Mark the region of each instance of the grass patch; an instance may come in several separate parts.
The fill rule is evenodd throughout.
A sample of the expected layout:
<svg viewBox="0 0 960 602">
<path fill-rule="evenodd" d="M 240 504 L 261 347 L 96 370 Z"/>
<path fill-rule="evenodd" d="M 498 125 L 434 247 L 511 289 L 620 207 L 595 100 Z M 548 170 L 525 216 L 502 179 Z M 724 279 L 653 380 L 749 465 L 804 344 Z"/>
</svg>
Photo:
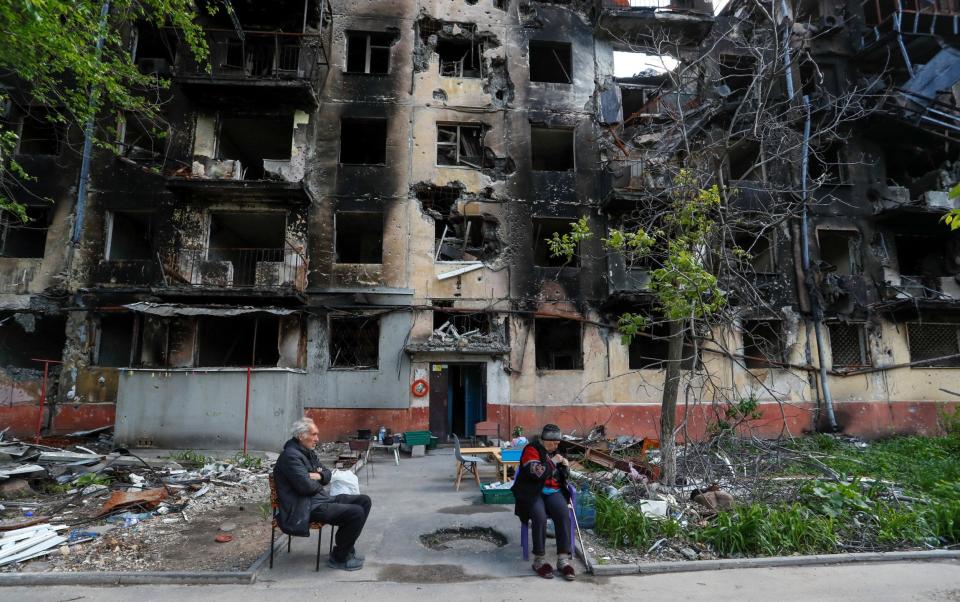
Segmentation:
<svg viewBox="0 0 960 602">
<path fill-rule="evenodd" d="M 817 514 L 799 504 L 776 507 L 754 504 L 735 508 L 729 512 L 720 513 L 713 522 L 695 532 L 695 538 L 701 543 L 708 545 L 717 553 L 723 556 L 772 556 L 788 554 L 811 554 L 835 551 L 837 544 L 837 533 L 834 519 Z"/>
<path fill-rule="evenodd" d="M 620 499 L 598 495 L 595 496 L 596 514 L 595 532 L 609 541 L 616 547 L 627 547 L 644 551 L 657 540 L 661 538 L 674 538 L 684 534 L 684 530 L 676 520 L 647 516 L 638 508 L 628 504 Z"/>
</svg>

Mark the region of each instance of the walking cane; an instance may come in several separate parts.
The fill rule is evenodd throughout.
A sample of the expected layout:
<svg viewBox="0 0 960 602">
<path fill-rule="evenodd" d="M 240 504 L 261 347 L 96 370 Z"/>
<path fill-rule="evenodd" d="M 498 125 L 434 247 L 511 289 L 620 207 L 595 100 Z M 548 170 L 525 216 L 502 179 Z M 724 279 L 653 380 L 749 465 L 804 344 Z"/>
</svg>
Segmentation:
<svg viewBox="0 0 960 602">
<path fill-rule="evenodd" d="M 582 555 L 588 573 L 592 574 L 593 573 L 591 564 L 589 562 L 587 552 L 583 542 L 582 536 L 578 522 L 575 509 L 571 506 L 572 514 L 574 523 L 579 541 Z"/>
</svg>

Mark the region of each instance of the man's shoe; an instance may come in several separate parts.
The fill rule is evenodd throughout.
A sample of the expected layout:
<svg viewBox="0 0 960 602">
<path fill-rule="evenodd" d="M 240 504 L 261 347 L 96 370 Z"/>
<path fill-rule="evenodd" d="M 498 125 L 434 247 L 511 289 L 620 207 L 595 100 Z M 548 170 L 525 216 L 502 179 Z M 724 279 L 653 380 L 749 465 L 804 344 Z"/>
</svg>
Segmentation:
<svg viewBox="0 0 960 602">
<path fill-rule="evenodd" d="M 360 561 L 364 561 L 366 556 L 359 554 L 355 549 L 351 551 L 350 556 L 354 557 Z"/>
<path fill-rule="evenodd" d="M 337 562 L 334 558 L 330 557 L 327 563 L 328 567 L 348 571 L 355 571 L 363 568 L 363 561 L 353 556 L 342 562 Z"/>
</svg>

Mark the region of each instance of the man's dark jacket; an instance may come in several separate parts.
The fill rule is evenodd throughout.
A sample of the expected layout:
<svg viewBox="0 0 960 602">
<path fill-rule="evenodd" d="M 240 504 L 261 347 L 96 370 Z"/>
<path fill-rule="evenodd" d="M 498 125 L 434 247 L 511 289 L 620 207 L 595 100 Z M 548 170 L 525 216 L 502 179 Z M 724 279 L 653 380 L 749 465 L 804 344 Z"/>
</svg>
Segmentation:
<svg viewBox="0 0 960 602">
<path fill-rule="evenodd" d="M 317 506 L 334 501 L 323 491 L 323 486 L 331 481 L 331 472 L 322 465 L 314 452 L 303 447 L 297 439 L 293 438 L 287 442 L 274 467 L 274 476 L 279 502 L 279 510 L 276 516 L 279 528 L 285 533 L 296 536 L 309 536 L 310 513 Z M 309 478 L 309 472 L 318 472 L 323 476 L 320 482 Z"/>
<path fill-rule="evenodd" d="M 527 466 L 519 466 L 514 484 L 511 488 L 515 498 L 515 513 L 521 521 L 525 522 L 529 520 L 529 511 L 535 500 L 541 495 L 544 484 L 548 479 L 553 478 L 558 481 L 562 495 L 569 501 L 570 497 L 567 481 L 568 472 L 565 465 L 556 465 L 549 459 L 551 455 L 537 438 L 528 443 L 528 447 L 532 447 L 539 453 L 539 460 L 544 468 L 544 473 L 538 477 L 531 472 Z"/>
</svg>

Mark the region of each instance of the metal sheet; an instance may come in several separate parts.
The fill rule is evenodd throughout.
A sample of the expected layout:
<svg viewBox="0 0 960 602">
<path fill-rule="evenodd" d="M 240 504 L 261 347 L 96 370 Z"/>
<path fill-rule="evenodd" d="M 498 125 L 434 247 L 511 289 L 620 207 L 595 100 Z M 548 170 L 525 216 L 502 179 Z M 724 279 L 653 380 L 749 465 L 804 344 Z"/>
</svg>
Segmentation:
<svg viewBox="0 0 960 602">
<path fill-rule="evenodd" d="M 298 310 L 272 307 L 228 306 L 189 306 L 177 304 L 164 304 L 144 302 L 139 302 L 123 306 L 136 312 L 165 317 L 178 316 L 196 316 L 200 315 L 213 316 L 235 316 L 249 314 L 263 313 L 282 316 L 298 313 Z"/>
</svg>

